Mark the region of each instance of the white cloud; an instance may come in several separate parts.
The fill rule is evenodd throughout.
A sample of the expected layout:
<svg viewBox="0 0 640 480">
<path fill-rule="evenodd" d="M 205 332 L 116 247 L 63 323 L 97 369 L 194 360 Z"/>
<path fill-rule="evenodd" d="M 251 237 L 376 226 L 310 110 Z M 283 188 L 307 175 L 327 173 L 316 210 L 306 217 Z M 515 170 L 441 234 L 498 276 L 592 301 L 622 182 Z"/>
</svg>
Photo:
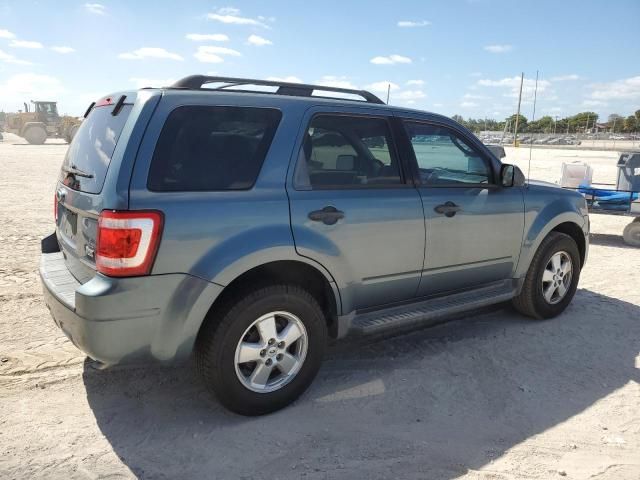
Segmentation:
<svg viewBox="0 0 640 480">
<path fill-rule="evenodd" d="M 224 47 L 212 46 L 199 46 L 194 56 L 195 58 L 201 62 L 206 63 L 220 63 L 224 62 L 224 55 L 233 56 L 241 56 L 241 53 L 235 50 L 228 48 Z"/>
<path fill-rule="evenodd" d="M 253 34 L 249 36 L 247 40 L 248 44 L 256 46 L 262 46 L 271 45 L 274 43 L 273 42 L 267 39 L 257 35 Z"/>
<path fill-rule="evenodd" d="M 161 79 L 154 79 L 146 78 L 134 77 L 129 79 L 133 83 L 136 85 L 136 88 L 154 87 L 155 88 L 169 86 L 177 81 L 173 78 Z"/>
<path fill-rule="evenodd" d="M 425 92 L 421 90 L 403 90 L 393 94 L 392 99 L 395 100 L 400 100 L 406 102 L 414 102 L 417 100 L 421 100 L 426 98 L 427 96 Z"/>
<path fill-rule="evenodd" d="M 402 56 L 397 54 L 393 54 L 388 56 L 378 56 L 374 57 L 369 61 L 373 64 L 380 65 L 407 64 L 413 63 L 410 57 Z"/>
<path fill-rule="evenodd" d="M 498 80 L 484 79 L 478 80 L 477 85 L 485 87 L 495 87 L 507 89 L 508 91 L 505 96 L 518 98 L 519 93 L 520 83 L 521 79 L 519 75 Z M 535 79 L 530 79 L 524 78 L 522 98 L 532 97 L 535 89 Z M 538 94 L 542 93 L 550 87 L 551 83 L 546 80 L 538 80 Z"/>
<path fill-rule="evenodd" d="M 287 76 L 283 77 L 271 76 L 272 77 L 267 77 L 267 80 L 272 81 L 282 82 L 293 83 L 303 83 L 303 82 L 299 77 L 293 76 Z"/>
<path fill-rule="evenodd" d="M 509 52 L 513 50 L 513 46 L 512 45 L 504 44 L 496 44 L 492 45 L 488 45 L 483 47 L 485 51 L 487 51 L 493 53 L 505 53 Z"/>
<path fill-rule="evenodd" d="M 261 20 L 268 20 L 263 17 L 259 17 L 260 20 L 252 18 L 240 16 L 240 10 L 232 7 L 219 8 L 215 13 L 207 13 L 207 19 L 215 21 L 225 24 L 234 25 L 242 25 L 259 26 L 265 28 L 271 28 Z"/>
<path fill-rule="evenodd" d="M 325 75 L 319 80 L 314 83 L 319 85 L 337 88 L 352 89 L 358 89 L 358 87 L 351 82 L 347 77 L 341 76 L 337 76 Z"/>
<path fill-rule="evenodd" d="M 98 15 L 102 15 L 106 14 L 106 8 L 104 5 L 97 3 L 85 3 L 84 6 L 86 10 L 90 13 Z"/>
<path fill-rule="evenodd" d="M 605 106 L 609 105 L 605 102 L 598 100 L 584 100 L 582 103 L 583 106 L 588 107 L 593 107 Z"/>
<path fill-rule="evenodd" d="M 580 76 L 576 74 L 569 74 L 565 75 L 557 76 L 551 78 L 551 81 L 574 81 L 580 79 Z"/>
<path fill-rule="evenodd" d="M 463 95 L 463 99 L 468 100 L 477 100 L 486 99 L 487 97 L 483 95 L 473 94 L 467 93 Z"/>
<path fill-rule="evenodd" d="M 225 60 L 220 56 L 212 53 L 208 53 L 204 47 L 200 47 L 196 53 L 194 53 L 194 57 L 199 61 L 203 63 L 221 63 Z"/>
<path fill-rule="evenodd" d="M 34 41 L 21 40 L 13 39 L 9 44 L 10 47 L 18 48 L 39 49 L 43 48 L 43 46 L 40 42 Z"/>
<path fill-rule="evenodd" d="M 365 89 L 374 92 L 382 93 L 386 93 L 389 87 L 391 91 L 395 91 L 399 89 L 399 85 L 389 81 L 379 81 L 365 86 Z"/>
<path fill-rule="evenodd" d="M 417 79 L 415 80 L 408 80 L 406 83 L 406 85 L 410 85 L 421 86 L 425 84 L 424 80 L 421 80 Z"/>
<path fill-rule="evenodd" d="M 75 49 L 71 47 L 65 46 L 52 46 L 51 49 L 52 50 L 58 53 L 65 54 L 75 52 Z"/>
<path fill-rule="evenodd" d="M 7 39 L 11 39 L 15 38 L 15 34 L 5 29 L 0 29 L 0 38 Z"/>
<path fill-rule="evenodd" d="M 226 15 L 239 15 L 241 11 L 237 8 L 233 7 L 223 7 L 218 9 L 218 13 Z"/>
<path fill-rule="evenodd" d="M 211 41 L 224 42 L 229 41 L 229 37 L 224 34 L 202 34 L 190 33 L 184 37 L 189 40 L 198 42 L 207 41 Z"/>
<path fill-rule="evenodd" d="M 221 55 L 241 56 L 241 53 L 236 50 L 229 48 L 225 47 L 213 46 L 201 46 L 198 50 L 204 50 L 210 53 Z"/>
<path fill-rule="evenodd" d="M 0 101 L 3 106 L 7 106 L 10 110 L 19 105 L 24 101 L 28 101 L 31 99 L 54 99 L 66 91 L 60 79 L 51 76 L 28 73 L 23 73 L 14 75 L 8 78 L 5 83 L 0 84 Z"/>
<path fill-rule="evenodd" d="M 422 27 L 431 25 L 431 22 L 425 20 L 417 21 L 402 20 L 397 22 L 397 26 L 401 28 L 405 28 Z"/>
<path fill-rule="evenodd" d="M 592 90 L 590 97 L 596 100 L 640 100 L 640 76 L 637 76 L 606 83 L 598 83 L 590 86 Z"/>
<path fill-rule="evenodd" d="M 465 102 L 460 103 L 460 107 L 465 108 L 473 108 L 478 107 L 478 104 L 474 102 L 467 101 L 463 101 Z"/>
<path fill-rule="evenodd" d="M 175 53 L 170 52 L 163 48 L 153 47 L 143 47 L 130 52 L 125 52 L 118 55 L 118 58 L 129 60 L 139 60 L 148 58 L 161 59 L 166 59 L 182 61 L 183 57 Z"/>
<path fill-rule="evenodd" d="M 31 63 L 30 62 L 18 59 L 13 55 L 0 50 L 0 62 L 2 62 L 14 64 L 27 65 L 31 65 Z"/>
</svg>

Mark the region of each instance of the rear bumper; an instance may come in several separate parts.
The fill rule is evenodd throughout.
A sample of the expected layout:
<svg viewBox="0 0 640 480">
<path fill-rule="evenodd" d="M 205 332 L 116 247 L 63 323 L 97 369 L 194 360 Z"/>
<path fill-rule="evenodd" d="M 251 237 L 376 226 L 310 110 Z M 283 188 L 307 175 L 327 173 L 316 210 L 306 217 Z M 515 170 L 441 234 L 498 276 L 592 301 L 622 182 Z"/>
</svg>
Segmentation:
<svg viewBox="0 0 640 480">
<path fill-rule="evenodd" d="M 177 274 L 124 278 L 112 278 L 98 274 L 82 285 L 67 271 L 63 253 L 42 253 L 40 269 L 45 301 L 56 324 L 75 345 L 89 356 L 108 365 L 127 362 L 159 361 L 168 362 L 184 359 L 191 353 L 198 330 L 210 306 L 222 290 L 220 286 L 186 274 Z"/>
</svg>

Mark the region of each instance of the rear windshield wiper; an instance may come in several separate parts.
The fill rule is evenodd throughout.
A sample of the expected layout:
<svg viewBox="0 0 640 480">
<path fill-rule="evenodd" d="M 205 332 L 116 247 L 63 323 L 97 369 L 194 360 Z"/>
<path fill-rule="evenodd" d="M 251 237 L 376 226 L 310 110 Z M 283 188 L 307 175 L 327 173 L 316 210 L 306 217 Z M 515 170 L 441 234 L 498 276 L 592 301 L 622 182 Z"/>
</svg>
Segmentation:
<svg viewBox="0 0 640 480">
<path fill-rule="evenodd" d="M 85 172 L 82 170 L 78 169 L 75 165 L 71 165 L 70 167 L 66 166 L 62 166 L 62 170 L 67 173 L 71 174 L 78 177 L 89 178 L 94 178 L 94 174 L 89 173 Z"/>
</svg>

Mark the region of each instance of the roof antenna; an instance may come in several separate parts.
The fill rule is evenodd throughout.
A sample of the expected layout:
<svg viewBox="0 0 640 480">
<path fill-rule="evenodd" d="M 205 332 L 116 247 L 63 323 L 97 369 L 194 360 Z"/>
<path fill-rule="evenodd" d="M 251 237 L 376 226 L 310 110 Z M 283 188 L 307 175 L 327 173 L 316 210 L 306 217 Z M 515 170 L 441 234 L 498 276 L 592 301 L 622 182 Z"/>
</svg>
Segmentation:
<svg viewBox="0 0 640 480">
<path fill-rule="evenodd" d="M 533 111 L 531 123 L 535 121 L 536 106 L 537 100 L 537 89 L 539 72 L 536 70 L 536 75 L 534 95 Z M 527 183 L 527 188 L 530 180 L 531 160 L 532 156 L 532 152 L 533 136 L 531 136 L 529 144 L 529 158 L 528 162 Z"/>
<path fill-rule="evenodd" d="M 524 77 L 524 73 L 522 73 L 521 76 L 521 80 L 518 100 L 518 104 L 515 122 L 514 139 L 514 147 L 518 147 L 519 145 L 517 138 L 518 138 L 518 130 L 520 113 L 521 105 L 522 93 Z"/>
<path fill-rule="evenodd" d="M 389 104 L 390 92 L 390 83 L 388 83 L 387 95 L 386 102 L 387 106 Z"/>
</svg>

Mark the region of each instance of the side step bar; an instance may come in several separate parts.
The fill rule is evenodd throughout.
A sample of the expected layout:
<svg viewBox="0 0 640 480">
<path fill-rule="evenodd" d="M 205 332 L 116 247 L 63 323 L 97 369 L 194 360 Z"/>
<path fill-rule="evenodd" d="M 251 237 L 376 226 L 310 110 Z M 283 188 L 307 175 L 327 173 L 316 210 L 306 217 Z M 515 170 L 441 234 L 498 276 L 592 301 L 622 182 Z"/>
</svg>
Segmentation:
<svg viewBox="0 0 640 480">
<path fill-rule="evenodd" d="M 397 329 L 431 322 L 440 319 L 509 300 L 517 293 L 515 282 L 509 281 L 444 297 L 433 298 L 417 302 L 364 313 L 356 313 L 352 319 L 346 335 L 360 335 L 377 333 L 387 330 Z"/>
</svg>

